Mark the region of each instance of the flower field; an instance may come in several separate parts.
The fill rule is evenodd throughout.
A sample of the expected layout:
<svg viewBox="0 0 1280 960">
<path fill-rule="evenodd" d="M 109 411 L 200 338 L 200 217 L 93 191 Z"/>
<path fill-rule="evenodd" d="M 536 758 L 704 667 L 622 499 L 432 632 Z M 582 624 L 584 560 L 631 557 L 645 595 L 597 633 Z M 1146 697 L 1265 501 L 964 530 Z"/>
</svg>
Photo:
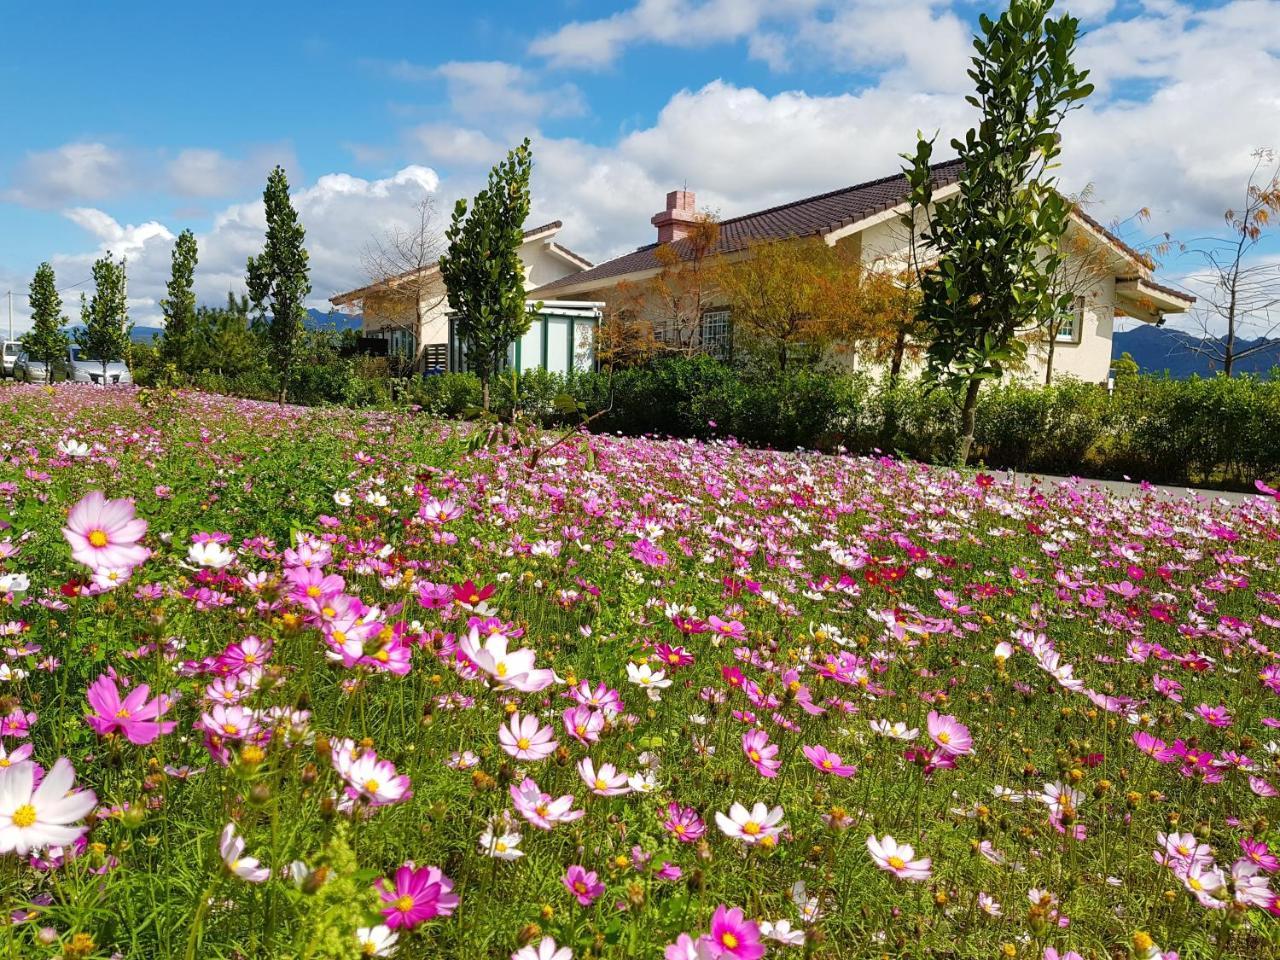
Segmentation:
<svg viewBox="0 0 1280 960">
<path fill-rule="evenodd" d="M 406 414 L 305 410 L 209 396 L 15 387 L 0 391 L 6 415 L 0 452 L 0 892 L 10 921 L 0 935 L 4 957 L 408 958 L 753 960 L 768 957 L 1086 960 L 1280 957 L 1280 499 L 1265 492 L 1238 506 L 1031 484 L 904 463 L 604 436 L 480 447 L 460 427 Z"/>
</svg>

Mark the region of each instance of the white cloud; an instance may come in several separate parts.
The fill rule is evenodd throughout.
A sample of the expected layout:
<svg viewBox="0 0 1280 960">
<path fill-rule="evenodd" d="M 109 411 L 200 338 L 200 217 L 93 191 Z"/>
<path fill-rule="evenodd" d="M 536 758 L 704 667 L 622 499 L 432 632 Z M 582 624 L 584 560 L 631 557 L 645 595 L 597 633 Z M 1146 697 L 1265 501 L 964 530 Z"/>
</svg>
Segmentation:
<svg viewBox="0 0 1280 960">
<path fill-rule="evenodd" d="M 265 181 L 268 172 L 278 164 L 295 176 L 298 166 L 293 150 L 289 145 L 278 144 L 253 147 L 240 157 L 234 157 L 218 150 L 206 148 L 188 148 L 181 151 L 165 165 L 167 185 L 172 192 L 182 197 L 203 198 L 216 198 L 233 196 Z"/>
<path fill-rule="evenodd" d="M 571 22 L 553 32 L 536 38 L 530 45 L 530 52 L 547 59 L 551 66 L 593 69 L 611 65 L 628 45 L 642 41 L 692 48 L 750 37 L 766 21 L 785 18 L 818 7 L 818 0 L 704 0 L 700 3 L 687 0 L 640 0 L 633 7 L 601 19 Z M 752 54 L 767 60 L 764 50 Z"/>
<path fill-rule="evenodd" d="M 57 207 L 68 202 L 100 200 L 125 192 L 133 183 L 129 161 L 124 153 L 101 142 L 72 142 L 47 151 L 28 151 L 11 176 L 9 187 L 0 197 L 19 204 L 40 207 Z"/>
<path fill-rule="evenodd" d="M 449 164 L 474 165 L 493 164 L 504 156 L 507 148 L 481 131 L 470 128 L 441 123 L 423 125 L 408 131 L 407 138 L 412 148 L 428 158 Z"/>
<path fill-rule="evenodd" d="M 586 105 L 580 90 L 572 84 L 566 83 L 544 88 L 536 75 L 519 66 L 501 61 L 450 61 L 438 67 L 436 72 L 445 80 L 452 110 L 462 117 L 490 116 L 517 117 L 529 122 L 542 117 L 574 117 L 586 113 Z"/>
</svg>

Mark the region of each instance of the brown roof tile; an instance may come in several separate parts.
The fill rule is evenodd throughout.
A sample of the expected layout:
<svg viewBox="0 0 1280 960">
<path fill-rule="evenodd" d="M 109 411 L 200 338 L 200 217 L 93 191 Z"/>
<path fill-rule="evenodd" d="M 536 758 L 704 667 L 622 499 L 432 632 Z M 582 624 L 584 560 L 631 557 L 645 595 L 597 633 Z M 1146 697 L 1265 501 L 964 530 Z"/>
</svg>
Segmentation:
<svg viewBox="0 0 1280 960">
<path fill-rule="evenodd" d="M 726 253 L 744 249 L 753 242 L 826 234 L 898 206 L 908 198 L 909 188 L 903 174 L 899 174 L 836 190 L 721 221 L 716 252 Z M 564 277 L 538 288 L 531 293 L 539 294 L 582 283 L 612 278 L 640 271 L 657 269 L 660 265 L 656 252 L 660 244 L 654 243 L 600 264 L 591 269 Z M 933 165 L 935 188 L 956 182 L 961 171 L 961 161 L 954 160 Z M 684 241 L 677 241 L 672 245 L 677 252 L 689 245 Z"/>
</svg>

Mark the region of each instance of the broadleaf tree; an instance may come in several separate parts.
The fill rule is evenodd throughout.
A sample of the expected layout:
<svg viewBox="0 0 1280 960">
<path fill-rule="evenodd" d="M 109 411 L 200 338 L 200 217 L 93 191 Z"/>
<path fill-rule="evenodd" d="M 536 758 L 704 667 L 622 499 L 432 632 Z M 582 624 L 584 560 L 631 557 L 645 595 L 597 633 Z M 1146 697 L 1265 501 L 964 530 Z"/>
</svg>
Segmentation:
<svg viewBox="0 0 1280 960">
<path fill-rule="evenodd" d="M 116 261 L 109 253 L 93 263 L 92 272 L 95 288 L 92 297 L 87 300 L 81 294 L 81 325 L 75 332 L 75 341 L 89 360 L 100 362 L 105 386 L 107 364 L 120 361 L 128 362 L 132 325 L 128 317 L 126 294 L 127 277 L 125 258 Z"/>
<path fill-rule="evenodd" d="M 304 246 L 305 231 L 291 202 L 287 177 L 283 167 L 277 166 L 270 174 L 263 194 L 267 226 L 265 245 L 261 254 L 249 257 L 247 263 L 247 283 L 249 296 L 255 312 L 255 327 L 265 340 L 272 369 L 278 380 L 278 399 L 282 403 L 286 401 L 298 343 L 306 318 L 305 300 L 311 289 L 308 273 L 308 254 Z"/>
<path fill-rule="evenodd" d="M 171 257 L 171 276 L 167 285 L 167 297 L 159 303 L 165 320 L 164 331 L 160 338 L 159 351 L 162 359 L 184 373 L 188 371 L 195 333 L 196 317 L 196 300 L 193 287 L 195 270 L 198 262 L 198 249 L 196 239 L 192 230 L 182 230 L 175 243 Z"/>
<path fill-rule="evenodd" d="M 29 356 L 45 365 L 47 382 L 53 382 L 54 372 L 65 359 L 70 338 L 62 328 L 68 320 L 62 313 L 63 304 L 56 285 L 55 273 L 49 262 L 43 262 L 38 266 L 30 285 L 29 294 L 32 328 L 18 339 Z"/>
<path fill-rule="evenodd" d="M 972 446 L 978 397 L 983 380 L 998 378 L 1025 359 L 1026 343 L 1017 336 L 1067 308 L 1070 294 L 1054 291 L 1062 254 L 1057 242 L 1065 230 L 1072 204 L 1056 190 L 1051 171 L 1061 150 L 1059 128 L 1065 117 L 1093 91 L 1085 70 L 1078 69 L 1072 60 L 1080 23 L 1069 15 L 1051 19 L 1052 0 L 1014 0 L 996 21 L 982 14 L 970 74 L 977 89 L 965 99 L 980 112 L 980 123 L 950 145 L 962 162 L 957 195 L 935 205 L 931 139 L 921 136 L 905 170 L 911 188 L 909 224 L 921 209 L 927 213 L 923 243 L 933 262 L 922 274 L 920 317 L 926 339 L 926 379 L 958 392 L 960 411 L 960 434 L 955 461 L 966 463 Z"/>
<path fill-rule="evenodd" d="M 469 205 L 465 199 L 458 200 L 445 236 L 447 248 L 439 260 L 439 270 L 447 291 L 456 336 L 463 344 L 468 365 L 481 381 L 484 410 L 489 411 L 491 379 L 501 368 L 511 344 L 528 332 L 539 305 L 526 303 L 523 266 L 519 254 L 523 241 L 523 226 L 530 209 L 530 177 L 533 164 L 528 138 L 490 171 L 487 185 Z"/>
</svg>

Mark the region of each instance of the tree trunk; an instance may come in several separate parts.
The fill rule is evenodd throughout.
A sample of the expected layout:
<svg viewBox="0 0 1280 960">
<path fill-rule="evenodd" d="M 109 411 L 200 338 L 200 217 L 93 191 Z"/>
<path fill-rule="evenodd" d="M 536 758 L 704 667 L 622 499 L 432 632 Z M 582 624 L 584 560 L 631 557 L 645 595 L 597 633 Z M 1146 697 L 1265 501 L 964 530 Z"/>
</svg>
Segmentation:
<svg viewBox="0 0 1280 960">
<path fill-rule="evenodd" d="M 969 381 L 961 411 L 961 434 L 959 438 L 956 457 L 956 466 L 965 466 L 969 458 L 974 439 L 976 414 L 976 406 L 981 383 L 980 379 L 974 378 Z"/>
<path fill-rule="evenodd" d="M 900 327 L 895 337 L 890 369 L 890 382 L 896 385 L 899 378 L 904 360 L 906 333 L 905 327 Z"/>
<path fill-rule="evenodd" d="M 1057 333 L 1056 329 L 1050 329 L 1049 333 L 1048 350 L 1046 364 L 1045 385 L 1050 386 L 1052 382 L 1053 370 L 1053 364 L 1055 352 Z"/>
<path fill-rule="evenodd" d="M 482 390 L 482 409 L 487 414 L 490 409 L 490 383 L 488 375 L 486 374 L 481 378 Z"/>
</svg>

